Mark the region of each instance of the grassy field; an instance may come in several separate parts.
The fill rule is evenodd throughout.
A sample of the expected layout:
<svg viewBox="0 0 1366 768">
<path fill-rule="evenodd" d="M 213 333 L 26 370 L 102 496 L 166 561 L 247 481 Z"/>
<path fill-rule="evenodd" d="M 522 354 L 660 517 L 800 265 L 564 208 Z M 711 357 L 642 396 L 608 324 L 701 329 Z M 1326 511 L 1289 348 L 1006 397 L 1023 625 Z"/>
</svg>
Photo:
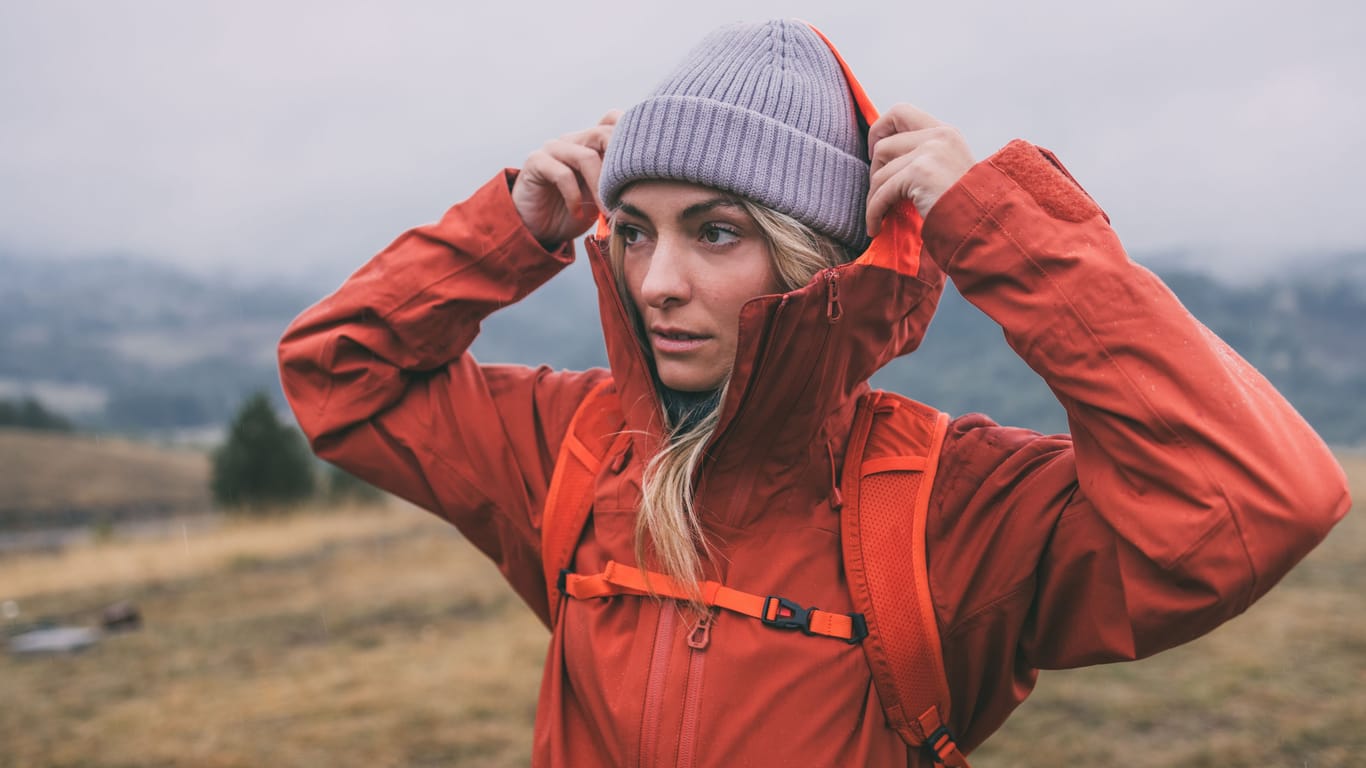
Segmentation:
<svg viewBox="0 0 1366 768">
<path fill-rule="evenodd" d="M 96 609 L 121 598 L 135 601 L 146 620 L 142 631 L 112 636 L 80 655 L 0 658 L 0 765 L 27 766 L 514 766 L 527 764 L 536 687 L 547 634 L 501 583 L 497 573 L 445 524 L 398 505 L 237 522 L 154 541 L 107 541 L 52 554 L 0 558 L 0 601 L 15 600 L 21 613 L 7 628 L 45 616 L 79 623 L 93 621 Z M 1283 585 L 1241 617 L 1200 641 L 1144 662 L 1044 675 L 1036 694 L 995 738 L 973 756 L 977 768 L 1056 765 L 1366 767 L 1366 612 L 1360 585 L 1366 582 L 1366 521 L 1354 513 Z M 1366 497 L 1366 459 L 1349 459 L 1356 498 Z"/>
<path fill-rule="evenodd" d="M 0 524 L 37 523 L 68 517 L 74 519 L 123 518 L 203 508 L 208 502 L 209 457 L 202 453 L 161 449 L 144 443 L 93 435 L 75 435 L 0 427 Z"/>
</svg>

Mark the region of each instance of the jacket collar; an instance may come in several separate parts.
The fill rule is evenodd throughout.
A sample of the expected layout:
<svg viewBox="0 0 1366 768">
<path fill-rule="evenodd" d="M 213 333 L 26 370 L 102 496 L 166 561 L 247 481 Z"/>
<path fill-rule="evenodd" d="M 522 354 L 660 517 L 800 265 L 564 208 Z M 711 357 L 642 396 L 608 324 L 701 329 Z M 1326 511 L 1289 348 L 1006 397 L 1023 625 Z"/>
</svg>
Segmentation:
<svg viewBox="0 0 1366 768">
<path fill-rule="evenodd" d="M 813 459 L 841 454 L 856 398 L 868 389 L 867 379 L 890 360 L 914 350 L 922 339 L 942 292 L 944 276 L 930 259 L 903 252 L 888 260 L 886 247 L 876 243 L 857 261 L 818 273 L 807 285 L 791 292 L 754 298 L 741 309 L 736 357 L 717 432 L 708 448 L 703 475 L 739 476 L 756 472 L 774 478 L 812 466 Z M 589 237 L 587 248 L 599 294 L 599 304 L 608 358 L 627 429 L 635 433 L 637 456 L 653 456 L 664 440 L 663 407 L 655 387 L 651 361 L 638 340 L 611 273 L 604 241 Z M 729 526 L 745 524 L 734 515 L 726 515 Z M 919 248 L 918 236 L 899 245 Z"/>
<path fill-rule="evenodd" d="M 918 347 L 935 311 L 945 277 L 930 258 L 922 258 L 921 218 L 908 201 L 889 212 L 877 237 L 856 261 L 820 272 L 805 287 L 783 294 L 760 296 L 748 302 L 740 313 L 738 345 L 729 387 L 703 469 L 702 481 L 739 476 L 747 486 L 762 475 L 778 486 L 799 482 L 791 476 L 811 468 L 827 455 L 831 464 L 841 455 L 857 397 L 868 389 L 867 379 L 889 361 Z M 651 361 L 637 338 L 605 255 L 607 227 L 599 226 L 598 237 L 588 237 L 587 248 L 595 280 L 608 357 L 627 428 L 635 433 L 637 456 L 654 456 L 664 439 L 662 405 L 654 385 Z M 832 45 L 865 126 L 877 121 L 877 111 L 843 59 Z M 738 527 L 756 512 L 742 512 L 746 494 L 731 494 L 742 500 L 720 522 Z"/>
</svg>

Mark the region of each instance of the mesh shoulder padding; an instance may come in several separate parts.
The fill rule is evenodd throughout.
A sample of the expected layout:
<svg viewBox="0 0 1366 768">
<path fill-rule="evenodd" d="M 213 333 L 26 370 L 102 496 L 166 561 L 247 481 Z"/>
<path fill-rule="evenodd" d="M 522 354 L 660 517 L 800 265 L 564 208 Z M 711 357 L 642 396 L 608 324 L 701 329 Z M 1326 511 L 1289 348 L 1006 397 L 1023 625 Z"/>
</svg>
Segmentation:
<svg viewBox="0 0 1366 768">
<path fill-rule="evenodd" d="M 860 403 L 846 455 L 843 482 L 842 540 L 846 574 L 856 609 L 864 614 L 869 634 L 862 644 L 890 726 L 911 746 L 930 745 L 939 761 L 952 765 L 967 765 L 946 728 L 950 712 L 950 695 L 944 671 L 942 649 L 929 585 L 926 552 L 926 520 L 936 467 L 948 420 L 945 414 L 898 396 L 874 391 Z"/>
<path fill-rule="evenodd" d="M 924 549 L 914 544 L 917 533 L 908 504 L 918 497 L 922 484 L 923 473 L 899 471 L 873 474 L 862 478 L 859 503 L 865 554 L 864 565 L 867 581 L 872 584 L 872 615 L 864 613 L 872 634 L 873 625 L 886 651 L 890 674 L 911 690 L 936 691 L 943 675 L 937 624 L 924 621 L 920 615 L 921 607 L 914 602 L 923 594 L 928 595 L 927 585 L 918 578 L 923 566 L 919 561 Z M 872 547 L 875 556 L 869 557 L 869 542 L 899 542 L 896 546 Z M 886 601 L 895 596 L 903 597 L 890 605 Z M 931 653 L 935 653 L 934 663 L 929 663 Z M 910 712 L 912 718 L 920 712 Z"/>
</svg>

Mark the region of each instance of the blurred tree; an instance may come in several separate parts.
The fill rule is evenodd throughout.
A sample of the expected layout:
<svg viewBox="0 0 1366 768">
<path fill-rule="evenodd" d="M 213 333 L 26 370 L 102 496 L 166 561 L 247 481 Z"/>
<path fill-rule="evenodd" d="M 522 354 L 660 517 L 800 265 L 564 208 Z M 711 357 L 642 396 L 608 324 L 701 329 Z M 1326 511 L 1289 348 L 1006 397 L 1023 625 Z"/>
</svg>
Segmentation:
<svg viewBox="0 0 1366 768">
<path fill-rule="evenodd" d="M 68 420 L 46 409 L 36 398 L 27 397 L 16 403 L 0 399 L 0 426 L 13 426 L 33 429 L 59 431 L 71 431 L 72 425 Z"/>
<path fill-rule="evenodd" d="M 279 420 L 266 393 L 257 393 L 246 399 L 232 422 L 226 442 L 215 452 L 211 492 L 218 503 L 226 506 L 259 509 L 302 501 L 313 493 L 315 485 L 311 455 L 300 434 Z"/>
</svg>

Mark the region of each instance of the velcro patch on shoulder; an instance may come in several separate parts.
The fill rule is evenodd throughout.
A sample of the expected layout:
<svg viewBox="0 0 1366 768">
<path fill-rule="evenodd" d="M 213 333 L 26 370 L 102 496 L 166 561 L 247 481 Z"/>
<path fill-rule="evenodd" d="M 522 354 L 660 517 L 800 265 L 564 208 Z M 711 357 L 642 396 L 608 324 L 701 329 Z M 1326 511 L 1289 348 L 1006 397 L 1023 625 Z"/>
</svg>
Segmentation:
<svg viewBox="0 0 1366 768">
<path fill-rule="evenodd" d="M 990 159 L 991 164 L 1012 179 L 1033 198 L 1040 207 L 1053 218 L 1070 222 L 1081 222 L 1098 215 L 1105 216 L 1104 212 L 1067 171 L 1050 151 L 1016 139 Z"/>
</svg>

